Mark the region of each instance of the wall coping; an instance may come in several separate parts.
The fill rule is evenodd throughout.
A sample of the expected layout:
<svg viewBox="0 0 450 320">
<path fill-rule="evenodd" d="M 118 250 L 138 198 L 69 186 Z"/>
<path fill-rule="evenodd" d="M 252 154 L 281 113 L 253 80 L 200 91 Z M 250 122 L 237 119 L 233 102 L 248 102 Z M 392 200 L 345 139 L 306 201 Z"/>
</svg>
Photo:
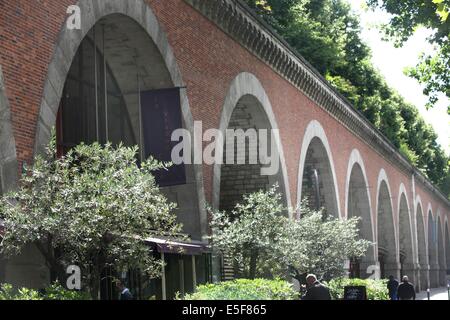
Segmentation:
<svg viewBox="0 0 450 320">
<path fill-rule="evenodd" d="M 423 173 L 413 166 L 405 156 L 401 154 L 393 144 L 372 124 L 368 121 L 362 113 L 355 109 L 349 101 L 341 94 L 308 62 L 270 27 L 263 19 L 259 17 L 241 0 L 183 0 L 217 25 L 222 30 L 251 52 L 332 116 L 349 130 L 364 141 L 389 162 L 409 174 L 414 175 L 421 184 L 444 202 L 450 209 L 450 202 L 441 191 L 428 180 Z"/>
</svg>

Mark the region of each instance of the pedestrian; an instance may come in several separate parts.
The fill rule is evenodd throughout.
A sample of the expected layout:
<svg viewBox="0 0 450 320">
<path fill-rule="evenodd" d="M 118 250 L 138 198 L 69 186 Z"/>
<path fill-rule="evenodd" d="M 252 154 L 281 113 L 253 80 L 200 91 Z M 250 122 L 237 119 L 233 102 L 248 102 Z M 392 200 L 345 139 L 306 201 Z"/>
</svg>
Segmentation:
<svg viewBox="0 0 450 320">
<path fill-rule="evenodd" d="M 302 300 L 331 300 L 331 297 L 329 289 L 324 285 L 318 281 L 316 276 L 312 274 L 310 274 L 306 276 L 307 288 L 306 294 L 302 297 Z"/>
<path fill-rule="evenodd" d="M 402 283 L 398 286 L 398 291 L 397 295 L 399 300 L 415 300 L 416 296 L 415 289 L 413 284 L 409 282 L 408 276 L 404 275 L 402 279 Z"/>
<path fill-rule="evenodd" d="M 130 291 L 125 285 L 123 281 L 119 280 L 116 283 L 116 287 L 117 287 L 120 293 L 119 298 L 119 300 L 133 300 L 133 296 Z"/>
<path fill-rule="evenodd" d="M 397 300 L 397 293 L 399 284 L 398 280 L 395 279 L 393 275 L 390 275 L 389 278 L 389 282 L 388 280 L 387 286 L 389 294 L 390 300 Z"/>
</svg>

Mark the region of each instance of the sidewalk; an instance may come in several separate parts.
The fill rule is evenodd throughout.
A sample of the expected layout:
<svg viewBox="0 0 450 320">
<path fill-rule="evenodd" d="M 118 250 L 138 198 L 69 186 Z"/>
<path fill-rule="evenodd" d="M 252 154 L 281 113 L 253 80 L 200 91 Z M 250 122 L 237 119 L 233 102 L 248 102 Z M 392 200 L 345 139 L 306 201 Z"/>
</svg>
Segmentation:
<svg viewBox="0 0 450 320">
<path fill-rule="evenodd" d="M 439 288 L 432 288 L 430 291 L 430 299 L 433 300 L 448 300 L 448 295 L 447 288 L 445 287 L 441 287 Z M 427 300 L 427 293 L 426 291 L 422 291 L 416 295 L 416 300 Z"/>
</svg>

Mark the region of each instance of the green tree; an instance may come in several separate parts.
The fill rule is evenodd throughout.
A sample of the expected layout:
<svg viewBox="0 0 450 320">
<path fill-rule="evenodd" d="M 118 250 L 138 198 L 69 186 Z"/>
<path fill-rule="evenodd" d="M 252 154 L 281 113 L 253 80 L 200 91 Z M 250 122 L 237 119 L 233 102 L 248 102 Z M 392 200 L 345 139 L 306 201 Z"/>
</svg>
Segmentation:
<svg viewBox="0 0 450 320">
<path fill-rule="evenodd" d="M 300 274 L 309 273 L 315 273 L 319 278 L 330 279 L 342 276 L 345 274 L 344 264 L 349 257 L 359 258 L 364 256 L 370 245 L 369 241 L 359 238 L 359 218 L 355 217 L 350 219 L 344 220 L 330 216 L 324 216 L 323 212 L 318 212 L 310 210 L 307 205 L 302 205 L 302 212 L 300 220 L 295 220 L 288 224 L 287 229 L 291 244 L 285 255 L 288 263 L 296 269 Z"/>
<path fill-rule="evenodd" d="M 388 86 L 385 80 L 378 70 L 374 68 L 371 62 L 371 51 L 361 38 L 361 29 L 359 19 L 352 11 L 348 3 L 342 0 L 247 0 L 248 5 L 253 8 L 305 58 L 341 93 L 378 129 L 415 165 L 446 194 L 450 194 L 447 175 L 449 171 L 448 158 L 436 142 L 437 136 L 431 127 L 427 126 L 415 107 L 408 103 L 394 90 Z M 449 90 L 450 86 L 444 78 L 449 76 L 448 67 L 450 62 L 440 56 L 439 61 L 430 62 L 434 69 L 443 71 L 433 73 L 430 82 Z M 386 30 L 392 34 L 406 34 L 404 41 L 412 30 L 411 25 L 417 26 L 421 24 L 413 14 L 414 24 L 395 20 Z M 406 6 L 405 11 L 414 11 L 416 2 L 427 2 L 414 0 L 402 1 L 387 0 L 381 2 L 388 3 L 387 11 Z M 425 9 L 421 7 L 416 10 L 436 14 L 436 4 L 428 1 Z M 444 35 L 446 29 L 438 15 L 434 22 L 440 29 L 436 34 Z M 420 77 L 426 77 L 427 65 L 414 69 Z M 375 6 L 378 1 L 369 0 L 369 4 Z M 403 32 L 395 32 L 399 27 Z M 447 39 L 441 35 L 441 40 Z M 427 89 L 432 93 L 432 88 Z M 409 21 L 405 15 L 405 21 Z"/>
<path fill-rule="evenodd" d="M 91 293 L 93 299 L 97 298 L 101 274 L 104 269 L 111 266 L 119 271 L 131 268 L 139 268 L 151 276 L 158 277 L 162 263 L 152 257 L 147 246 L 143 240 L 154 235 L 173 237 L 180 231 L 181 227 L 176 221 L 176 217 L 173 213 L 174 206 L 161 194 L 151 171 L 165 167 L 153 160 L 149 160 L 138 166 L 136 159 L 137 147 L 129 148 L 121 146 L 114 148 L 109 144 L 102 146 L 97 143 L 90 145 L 81 144 L 70 151 L 63 158 L 56 158 L 54 139 L 48 147 L 45 157 L 38 156 L 35 160 L 33 167 L 24 173 L 19 190 L 0 199 L 0 215 L 5 221 L 6 233 L 1 244 L 1 252 L 9 256 L 19 254 L 26 245 L 35 245 L 43 256 L 50 270 L 64 284 L 65 270 L 68 265 L 78 265 L 82 271 L 82 283 L 84 288 Z"/>
<path fill-rule="evenodd" d="M 296 268 L 300 273 L 313 272 L 320 276 L 332 277 L 344 275 L 344 262 L 350 257 L 362 257 L 369 247 L 369 241 L 358 239 L 358 218 L 346 220 L 324 216 L 322 212 L 310 211 L 306 205 L 302 206 L 302 215 L 300 219 L 293 219 L 283 215 L 284 209 L 281 204 L 281 195 L 277 192 L 277 188 L 273 187 L 268 192 L 260 191 L 244 196 L 243 201 L 237 205 L 231 213 L 213 211 L 211 224 L 212 230 L 212 245 L 229 254 L 235 261 L 240 277 L 253 279 L 257 277 L 269 278 L 286 276 L 290 266 Z"/>
<path fill-rule="evenodd" d="M 372 8 L 381 8 L 388 12 L 391 16 L 389 23 L 382 26 L 386 39 L 393 41 L 396 46 L 401 46 L 413 35 L 415 30 L 419 27 L 424 27 L 432 31 L 432 33 L 428 40 L 436 49 L 435 54 L 422 54 L 418 64 L 414 67 L 408 68 L 406 73 L 417 80 L 424 85 L 424 94 L 429 97 L 429 102 L 428 106 L 432 106 L 437 102 L 439 93 L 443 93 L 450 98 L 450 21 L 449 17 L 450 5 L 450 0 L 367 0 L 368 5 Z M 450 115 L 450 104 L 447 109 Z"/>
</svg>

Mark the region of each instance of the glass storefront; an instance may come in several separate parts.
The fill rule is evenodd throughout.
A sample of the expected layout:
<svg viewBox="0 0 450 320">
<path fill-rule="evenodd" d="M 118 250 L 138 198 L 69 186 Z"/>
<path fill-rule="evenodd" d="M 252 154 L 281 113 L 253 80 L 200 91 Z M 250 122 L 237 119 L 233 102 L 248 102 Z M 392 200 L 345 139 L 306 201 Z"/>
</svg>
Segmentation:
<svg viewBox="0 0 450 320">
<path fill-rule="evenodd" d="M 82 142 L 91 143 L 97 141 L 101 143 L 110 142 L 115 145 L 122 143 L 128 146 L 137 145 L 139 141 L 135 135 L 137 123 L 132 123 L 129 110 L 138 106 L 127 106 L 123 95 L 108 64 L 99 50 L 95 48 L 93 40 L 87 36 L 82 42 L 74 59 L 66 81 L 58 114 L 57 131 L 58 151 L 60 155 Z"/>
<path fill-rule="evenodd" d="M 164 258 L 165 264 L 164 272 L 162 277 L 155 279 L 151 279 L 139 270 L 129 270 L 125 272 L 116 272 L 111 269 L 105 270 L 102 275 L 101 290 L 101 299 L 106 300 L 118 300 L 120 294 L 117 289 L 114 282 L 117 279 L 121 279 L 128 289 L 129 288 L 135 300 L 172 300 L 179 296 L 180 297 L 193 292 L 198 284 L 199 285 L 212 282 L 211 254 L 207 253 L 196 255 L 189 255 L 166 253 L 156 253 L 154 257 Z"/>
</svg>

